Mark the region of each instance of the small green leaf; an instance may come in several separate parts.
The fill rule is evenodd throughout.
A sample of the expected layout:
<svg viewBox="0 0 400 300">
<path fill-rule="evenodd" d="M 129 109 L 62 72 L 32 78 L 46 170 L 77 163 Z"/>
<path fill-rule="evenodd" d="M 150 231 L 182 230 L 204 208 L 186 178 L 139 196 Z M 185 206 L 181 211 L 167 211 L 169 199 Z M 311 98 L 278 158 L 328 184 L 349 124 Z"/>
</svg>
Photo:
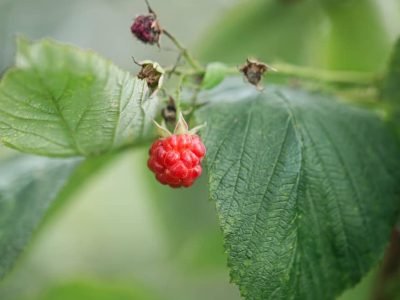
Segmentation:
<svg viewBox="0 0 400 300">
<path fill-rule="evenodd" d="M 224 84 L 206 97 L 212 103 L 198 112 L 197 118 L 208 123 L 203 136 L 208 150 L 206 164 L 208 168 L 211 198 L 215 201 L 225 241 L 232 280 L 239 285 L 242 295 L 251 300 L 282 299 L 333 299 L 347 288 L 357 283 L 381 258 L 399 211 L 400 152 L 395 139 L 381 119 L 372 112 L 343 103 L 331 96 L 275 86 L 269 86 L 261 94 L 235 80 L 232 85 Z"/>
<path fill-rule="evenodd" d="M 0 83 L 0 139 L 6 145 L 24 152 L 50 156 L 72 156 L 81 155 L 88 156 L 111 151 L 128 144 L 135 144 L 147 136 L 152 129 L 152 121 L 157 111 L 158 98 L 148 98 L 148 88 L 146 82 L 138 79 L 127 72 L 121 70 L 110 62 L 91 51 L 87 51 L 45 40 L 31 44 L 23 39 L 19 39 L 16 61 L 16 66 L 8 71 Z"/>
<path fill-rule="evenodd" d="M 205 74 L 202 83 L 202 88 L 206 90 L 211 89 L 215 87 L 221 83 L 225 78 L 229 69 L 230 68 L 226 65 L 222 63 L 218 62 L 214 62 L 207 65 Z"/>
</svg>

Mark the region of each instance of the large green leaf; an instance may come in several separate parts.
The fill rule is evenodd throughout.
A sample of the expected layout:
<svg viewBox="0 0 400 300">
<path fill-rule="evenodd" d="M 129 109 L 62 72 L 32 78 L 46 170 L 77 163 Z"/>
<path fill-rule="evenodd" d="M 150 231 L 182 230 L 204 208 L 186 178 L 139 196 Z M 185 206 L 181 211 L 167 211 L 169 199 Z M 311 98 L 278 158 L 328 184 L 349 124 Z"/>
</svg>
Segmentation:
<svg viewBox="0 0 400 300">
<path fill-rule="evenodd" d="M 381 258 L 399 209 L 400 151 L 392 134 L 374 113 L 342 103 L 331 96 L 275 86 L 270 86 L 260 93 L 235 81 L 221 86 L 204 97 L 212 103 L 198 112 L 197 117 L 208 124 L 203 136 L 208 150 L 206 162 L 209 174 L 210 196 L 215 201 L 224 236 L 232 280 L 240 286 L 241 292 L 247 299 L 319 299 L 332 299 L 348 287 L 355 284 Z"/>
<path fill-rule="evenodd" d="M 102 156 L 84 161 L 80 158 L 58 159 L 53 159 L 34 156 L 21 155 L 0 161 L 0 279 L 4 276 L 14 264 L 16 260 L 40 225 L 62 205 L 85 180 L 114 156 Z"/>
<path fill-rule="evenodd" d="M 130 75 L 93 52 L 80 50 L 71 46 L 58 44 L 49 40 L 44 40 L 33 44 L 19 38 L 16 65 L 6 73 L 0 84 L 0 138 L 3 143 L 21 151 L 50 156 L 68 156 L 81 155 L 88 156 L 106 152 L 142 140 L 152 130 L 151 122 L 157 111 L 157 97 L 149 97 L 146 82 Z"/>
</svg>

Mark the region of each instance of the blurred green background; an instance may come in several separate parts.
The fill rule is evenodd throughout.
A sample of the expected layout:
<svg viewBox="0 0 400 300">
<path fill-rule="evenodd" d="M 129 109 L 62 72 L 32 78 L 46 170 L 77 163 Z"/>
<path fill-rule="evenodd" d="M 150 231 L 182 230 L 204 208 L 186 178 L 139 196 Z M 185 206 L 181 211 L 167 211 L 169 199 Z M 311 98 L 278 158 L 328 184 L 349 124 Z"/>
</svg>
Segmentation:
<svg viewBox="0 0 400 300">
<path fill-rule="evenodd" d="M 97 174 L 75 195 L 74 199 L 47 224 L 31 244 L 14 270 L 0 285 L 0 300 L 67 300 L 113 299 L 208 300 L 240 299 L 238 289 L 230 283 L 222 239 L 213 203 L 208 201 L 205 175 L 192 190 L 171 190 L 157 184 L 145 165 L 147 150 L 143 148 L 127 152 Z M 291 63 L 335 69 L 347 69 L 367 71 L 383 70 L 393 43 L 400 32 L 400 4 L 398 0 L 252 0 L 152 0 L 151 4 L 158 13 L 162 24 L 193 49 L 205 61 L 219 60 L 236 65 L 241 64 L 249 54 L 269 62 L 280 60 Z M 134 71 L 138 69 L 132 62 L 132 55 L 136 60 L 153 59 L 165 64 L 173 64 L 177 55 L 168 42 L 163 43 L 162 50 L 142 45 L 131 36 L 129 28 L 134 17 L 146 9 L 143 0 L 0 0 L 0 73 L 12 64 L 15 34 L 20 33 L 32 39 L 47 37 L 93 49 L 125 69 Z M 375 273 L 371 272 L 360 285 L 344 294 L 340 300 L 367 300 L 373 288 Z"/>
</svg>

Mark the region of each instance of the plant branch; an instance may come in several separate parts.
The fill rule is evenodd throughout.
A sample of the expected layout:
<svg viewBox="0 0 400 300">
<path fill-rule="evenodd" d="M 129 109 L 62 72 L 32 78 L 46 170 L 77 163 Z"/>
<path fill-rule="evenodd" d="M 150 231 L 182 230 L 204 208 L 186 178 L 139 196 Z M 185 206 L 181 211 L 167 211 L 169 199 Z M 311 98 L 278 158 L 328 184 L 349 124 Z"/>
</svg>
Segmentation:
<svg viewBox="0 0 400 300">
<path fill-rule="evenodd" d="M 272 64 L 277 71 L 277 74 L 281 74 L 286 75 L 307 79 L 315 81 L 321 81 L 340 84 L 365 85 L 375 85 L 379 78 L 380 77 L 375 74 L 361 72 L 347 71 L 337 71 L 317 69 L 292 65 L 283 63 Z"/>
<path fill-rule="evenodd" d="M 286 76 L 318 82 L 322 82 L 334 84 L 342 84 L 362 86 L 374 86 L 378 82 L 380 78 L 379 74 L 349 71 L 337 71 L 318 69 L 293 65 L 284 63 L 277 63 L 272 65 L 276 71 L 271 71 L 267 76 Z M 167 69 L 166 71 L 179 75 L 194 76 L 201 76 L 205 74 L 205 69 L 185 70 L 177 68 L 173 69 Z M 241 71 L 236 67 L 232 67 L 226 70 L 226 75 L 239 75 Z"/>
<path fill-rule="evenodd" d="M 375 300 L 388 300 L 393 299 L 391 292 L 396 292 L 391 290 L 391 286 L 397 282 L 395 281 L 400 275 L 400 232 L 399 228 L 394 228 L 392 233 L 391 240 L 381 267 L 380 273 L 378 278 L 376 284 L 372 299 Z"/>
<path fill-rule="evenodd" d="M 177 89 L 176 87 L 175 99 L 176 113 L 178 116 L 181 112 L 182 111 L 181 106 L 181 91 L 183 87 L 183 83 L 184 83 L 186 76 L 184 75 L 180 75 L 178 80 Z"/>
<path fill-rule="evenodd" d="M 181 52 L 181 54 L 186 60 L 195 70 L 200 72 L 203 71 L 204 71 L 204 69 L 197 60 L 195 60 L 187 49 L 170 33 L 167 30 L 163 29 L 163 34 L 168 37 L 171 41 Z"/>
</svg>

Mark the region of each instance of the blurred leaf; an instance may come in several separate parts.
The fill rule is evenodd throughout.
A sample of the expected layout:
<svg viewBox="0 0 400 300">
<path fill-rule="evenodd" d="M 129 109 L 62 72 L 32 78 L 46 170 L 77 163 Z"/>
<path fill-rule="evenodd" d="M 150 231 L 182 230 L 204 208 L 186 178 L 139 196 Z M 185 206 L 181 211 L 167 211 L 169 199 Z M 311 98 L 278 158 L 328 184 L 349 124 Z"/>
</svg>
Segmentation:
<svg viewBox="0 0 400 300">
<path fill-rule="evenodd" d="M 87 51 L 45 40 L 31 44 L 23 39 L 19 39 L 16 66 L 6 73 L 0 84 L 0 135 L 3 143 L 20 151 L 50 156 L 66 156 L 83 155 L 88 156 L 106 152 L 130 144 L 140 142 L 152 129 L 152 121 L 157 111 L 157 98 L 148 98 L 148 90 L 146 82 L 133 77 L 93 52 Z"/>
<path fill-rule="evenodd" d="M 342 103 L 330 96 L 270 85 L 262 94 L 244 85 L 238 80 L 221 86 L 218 100 L 208 96 L 211 105 L 205 107 L 196 114 L 201 121 L 207 121 L 204 138 L 208 151 L 206 162 L 208 166 L 211 198 L 215 201 L 225 241 L 232 280 L 240 286 L 241 292 L 248 299 L 332 299 L 345 289 L 357 283 L 382 256 L 399 209 L 400 169 L 399 149 L 394 137 L 387 129 L 386 125 L 372 112 Z"/>
<path fill-rule="evenodd" d="M 215 273 L 216 269 L 227 271 L 226 266 L 226 255 L 224 251 L 221 232 L 218 229 L 218 227 L 215 223 L 215 230 L 204 231 L 192 236 L 192 238 L 187 240 L 185 244 L 181 247 L 179 255 L 184 269 L 191 274 L 197 276 L 202 272 L 210 271 Z"/>
<path fill-rule="evenodd" d="M 210 271 L 213 275 L 216 269 L 226 271 L 226 258 L 223 246 L 222 235 L 218 227 L 218 223 L 213 203 L 208 200 L 208 189 L 206 175 L 206 170 L 190 189 L 173 189 L 160 184 L 156 180 L 153 173 L 149 171 L 146 164 L 140 164 L 137 171 L 143 175 L 143 180 L 148 186 L 147 188 L 151 195 L 149 199 L 158 221 L 161 225 L 162 230 L 162 234 L 168 246 L 168 258 L 179 261 L 179 266 L 186 272 L 195 273 L 201 271 Z M 148 151 L 144 149 L 140 153 L 142 161 L 148 160 Z"/>
<path fill-rule="evenodd" d="M 377 272 L 376 268 L 375 268 L 369 272 L 357 285 L 352 288 L 347 290 L 341 295 L 336 299 L 339 300 L 359 300 L 372 299 L 371 297 L 372 289 L 373 291 L 374 282 L 376 278 Z"/>
<path fill-rule="evenodd" d="M 170 254 L 174 256 L 184 252 L 184 260 L 192 260 L 195 265 L 198 260 L 209 261 L 206 266 L 226 267 L 223 257 L 222 237 L 218 228 L 217 220 L 214 207 L 208 200 L 207 184 L 205 174 L 189 189 L 172 189 L 159 184 L 155 179 L 153 174 L 149 172 L 146 165 L 142 164 L 142 172 L 151 192 L 155 196 L 149 197 L 153 202 L 154 209 L 162 225 L 164 235 L 169 243 L 170 250 Z M 208 247 L 208 253 L 198 250 L 203 247 Z M 143 160 L 147 160 L 147 150 L 143 155 Z M 214 251 L 213 255 L 209 254 Z"/>
<path fill-rule="evenodd" d="M 381 10 L 387 4 L 386 1 L 374 0 L 347 0 L 345 1 L 329 0 L 320 1 L 329 20 L 330 27 L 329 34 L 329 40 L 326 46 L 327 67 L 335 69 L 370 71 L 375 71 L 380 70 L 384 67 L 390 52 L 390 40 L 383 19 Z M 395 20 L 394 26 L 400 26 L 399 20 Z"/>
<path fill-rule="evenodd" d="M 234 64 L 242 63 L 250 55 L 268 63 L 279 61 L 304 65 L 323 67 L 334 69 L 347 69 L 365 71 L 381 70 L 390 52 L 390 39 L 387 33 L 382 14 L 387 4 L 389 8 L 398 5 L 395 1 L 349 0 L 345 1 L 327 0 L 280 1 L 276 0 L 241 1 L 236 7 L 221 17 L 216 23 L 212 24 L 204 36 L 199 47 L 203 59 Z M 390 20 L 394 29 L 400 26 L 399 20 Z"/>
<path fill-rule="evenodd" d="M 400 109 L 400 40 L 399 38 L 394 47 L 390 63 L 385 77 L 381 89 L 381 97 L 385 100 L 396 104 Z"/>
<path fill-rule="evenodd" d="M 72 159 L 64 160 L 25 156 L 19 156 L 14 158 L 1 162 L 0 167 L 0 278 L 4 276 L 13 265 L 16 259 L 30 239 L 32 234 L 51 204 L 81 161 L 80 159 Z"/>
<path fill-rule="evenodd" d="M 203 79 L 202 84 L 202 88 L 208 90 L 206 89 L 211 89 L 220 84 L 225 78 L 227 74 L 228 70 L 228 66 L 222 63 L 218 62 L 213 62 L 215 63 L 209 63 L 206 68 L 206 72 Z"/>
<path fill-rule="evenodd" d="M 102 156 L 84 161 L 80 158 L 60 159 L 54 159 L 32 156 L 20 155 L 0 162 L 0 279 L 11 269 L 20 254 L 37 231 L 40 224 L 41 226 L 63 205 L 84 182 L 114 156 Z"/>
<path fill-rule="evenodd" d="M 234 64 L 244 63 L 247 56 L 253 56 L 268 63 L 278 60 L 294 63 L 314 65 L 320 61 L 320 55 L 322 46 L 321 33 L 324 29 L 321 25 L 324 20 L 323 12 L 320 6 L 312 1 L 293 1 L 293 3 L 286 1 L 244 1 L 240 3 L 233 9 L 219 19 L 217 23 L 211 25 L 200 46 L 203 61 L 219 61 Z"/>
<path fill-rule="evenodd" d="M 389 119 L 393 125 L 397 132 L 398 136 L 400 136 L 400 40 L 399 38 L 393 49 L 393 52 L 387 70 L 386 74 L 381 83 L 380 90 L 380 97 L 384 102 L 387 106 L 387 110 L 389 115 Z"/>
<path fill-rule="evenodd" d="M 153 300 L 158 298 L 154 297 L 150 292 L 143 288 L 138 286 L 130 285 L 115 284 L 108 282 L 82 281 L 71 282 L 57 286 L 47 291 L 39 300 Z"/>
</svg>

